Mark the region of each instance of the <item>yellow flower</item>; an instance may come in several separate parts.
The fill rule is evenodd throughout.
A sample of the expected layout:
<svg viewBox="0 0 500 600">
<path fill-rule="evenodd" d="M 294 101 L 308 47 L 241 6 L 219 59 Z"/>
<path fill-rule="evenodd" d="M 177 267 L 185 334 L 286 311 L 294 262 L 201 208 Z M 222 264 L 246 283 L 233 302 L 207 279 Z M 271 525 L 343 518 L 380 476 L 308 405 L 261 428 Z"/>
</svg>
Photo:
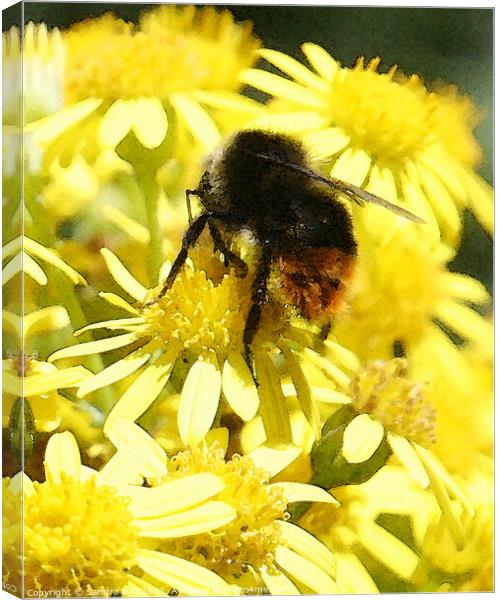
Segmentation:
<svg viewBox="0 0 500 600">
<path fill-rule="evenodd" d="M 292 502 L 309 501 L 337 505 L 336 499 L 323 490 L 314 486 L 291 482 L 269 483 L 271 463 L 255 462 L 252 458 L 235 455 L 229 460 L 224 460 L 224 451 L 216 444 L 210 448 L 195 449 L 179 453 L 167 462 L 168 474 L 154 485 L 168 485 L 182 478 L 212 474 L 221 479 L 225 485 L 214 498 L 214 502 L 222 502 L 232 507 L 235 513 L 234 519 L 220 527 L 195 536 L 190 535 L 189 528 L 185 525 L 185 534 L 166 541 L 159 540 L 156 549 L 190 561 L 217 573 L 229 583 L 238 585 L 245 594 L 257 594 L 267 590 L 273 593 L 335 593 L 335 558 L 322 544 L 302 529 L 288 522 L 287 505 Z M 155 519 L 145 514 L 144 532 L 157 527 Z M 184 520 L 176 515 L 171 521 L 181 528 Z M 129 441 L 123 438 L 121 444 L 126 445 Z"/>
<path fill-rule="evenodd" d="M 454 256 L 454 252 L 446 245 L 419 235 L 413 226 L 409 225 L 389 232 L 385 238 L 376 243 L 369 240 L 370 235 L 360 228 L 358 235 L 360 249 L 357 275 L 350 297 L 350 310 L 340 315 L 335 326 L 335 334 L 341 342 L 366 360 L 393 357 L 394 345 L 399 345 L 413 363 L 412 349 L 427 339 L 432 340 L 441 335 L 447 339 L 438 323 L 467 340 L 481 340 L 487 335 L 488 322 L 467 304 L 487 304 L 491 299 L 483 285 L 472 277 L 448 271 L 446 265 Z"/>
<path fill-rule="evenodd" d="M 88 380 L 79 389 L 80 396 L 123 379 L 137 372 L 137 376 L 109 414 L 105 428 L 117 418 L 138 419 L 164 390 L 169 394 L 181 392 L 176 421 L 183 444 L 195 446 L 202 440 L 214 422 L 222 392 L 232 411 L 245 421 L 249 421 L 260 411 L 267 440 L 271 445 L 292 442 L 290 416 L 282 389 L 278 364 L 284 365 L 301 407 L 317 437 L 320 427 L 316 405 L 301 367 L 300 344 L 314 345 L 314 331 L 308 331 L 308 324 L 295 320 L 289 324 L 285 308 L 276 303 L 266 304 L 261 326 L 255 340 L 256 377 L 259 383 L 258 392 L 253 375 L 243 357 L 242 337 L 249 299 L 248 287 L 252 277 L 238 278 L 234 272 L 225 273 L 222 265 L 212 253 L 207 256 L 201 245 L 198 254 L 201 269 L 195 269 L 189 263 L 163 298 L 157 299 L 158 288 L 149 291 L 131 275 L 113 253 L 104 248 L 101 252 L 115 281 L 142 307 L 136 308 L 124 299 L 113 294 L 101 293 L 103 298 L 128 312 L 131 317 L 92 324 L 76 333 L 101 328 L 128 332 L 98 341 L 75 345 L 55 352 L 48 361 L 108 351 L 133 345 L 133 351 Z M 164 281 L 168 264 L 160 274 L 160 281 Z M 320 355 L 310 347 L 309 353 L 313 358 Z"/>
<path fill-rule="evenodd" d="M 470 207 L 485 227 L 491 231 L 493 216 L 492 193 L 490 187 L 473 171 L 479 150 L 471 132 L 476 120 L 471 119 L 470 102 L 446 91 L 442 93 L 427 90 L 418 76 L 403 77 L 394 67 L 384 74 L 378 71 L 379 57 L 366 63 L 360 58 L 353 69 L 343 67 L 322 48 L 308 42 L 301 47 L 313 70 L 285 54 L 272 50 L 262 50 L 260 55 L 284 73 L 288 78 L 255 69 L 248 69 L 242 73 L 242 81 L 272 95 L 276 100 L 272 114 L 256 119 L 250 125 L 285 130 L 302 135 L 315 158 L 329 160 L 330 176 L 366 187 L 370 191 L 390 201 L 404 205 L 431 223 L 438 223 L 446 240 L 456 243 L 461 227 L 460 215 L 464 207 Z M 465 147 L 461 153 L 449 148 L 457 134 Z M 371 222 L 372 210 L 356 210 L 367 222 Z"/>
<path fill-rule="evenodd" d="M 230 13 L 213 8 L 161 6 L 143 14 L 137 27 L 109 14 L 75 24 L 61 36 L 67 55 L 64 72 L 65 108 L 51 117 L 39 120 L 29 128 L 35 144 L 43 154 L 43 172 L 50 180 L 44 191 L 44 200 L 59 219 L 61 210 L 72 206 L 74 214 L 98 195 L 102 183 L 113 179 L 117 174 L 130 175 L 136 169 L 138 176 L 153 181 L 157 174 L 160 182 L 177 194 L 198 176 L 200 157 L 219 142 L 219 131 L 213 120 L 194 97 L 197 90 L 234 90 L 240 87 L 239 72 L 253 63 L 259 42 L 251 33 L 251 25 L 235 23 Z"/>
<path fill-rule="evenodd" d="M 176 529 L 184 517 L 195 535 L 234 519 L 234 511 L 221 501 L 210 501 L 225 484 L 215 475 L 205 474 L 182 478 L 153 488 L 140 487 L 144 477 L 162 477 L 165 473 L 165 458 L 161 450 L 139 430 L 127 449 L 119 450 L 99 472 L 81 465 L 78 446 L 70 433 L 55 434 L 50 438 L 45 455 L 46 481 L 33 483 L 22 473 L 3 484 L 7 509 L 23 498 L 22 520 L 20 511 L 7 510 L 4 514 L 7 534 L 4 540 L 4 570 L 9 580 L 17 582 L 20 591 L 20 555 L 22 551 L 25 592 L 29 593 L 55 590 L 66 591 L 71 595 L 110 595 L 114 594 L 136 595 L 137 590 L 148 586 L 160 596 L 174 588 L 187 595 L 227 595 L 233 593 L 225 581 L 212 572 L 182 559 L 149 549 L 148 539 L 159 535 L 164 539 L 180 534 Z M 172 519 L 174 513 L 176 522 L 170 528 L 162 523 Z"/>
</svg>

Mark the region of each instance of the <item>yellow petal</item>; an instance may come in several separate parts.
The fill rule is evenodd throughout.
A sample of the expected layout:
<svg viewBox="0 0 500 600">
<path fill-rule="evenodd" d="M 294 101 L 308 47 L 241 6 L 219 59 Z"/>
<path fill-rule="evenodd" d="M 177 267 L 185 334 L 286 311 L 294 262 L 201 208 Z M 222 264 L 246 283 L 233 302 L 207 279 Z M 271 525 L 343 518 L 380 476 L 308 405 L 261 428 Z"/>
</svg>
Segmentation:
<svg viewBox="0 0 500 600">
<path fill-rule="evenodd" d="M 225 397 L 234 412 L 244 421 L 250 421 L 255 415 L 259 406 L 259 397 L 252 374 L 240 353 L 232 353 L 228 357 L 224 364 L 222 375 L 222 388 Z"/>
<path fill-rule="evenodd" d="M 280 483 L 270 484 L 267 488 L 279 487 L 283 492 L 288 503 L 305 501 L 306 502 L 319 502 L 333 504 L 339 507 L 339 502 L 327 491 L 314 485 L 294 482 L 278 482 Z"/>
<path fill-rule="evenodd" d="M 141 578 L 133 576 L 129 573 L 127 576 L 127 582 L 120 592 L 123 597 L 130 597 L 134 598 L 143 597 L 165 597 L 165 591 L 160 589 Z"/>
<path fill-rule="evenodd" d="M 280 545 L 276 550 L 276 560 L 277 564 L 295 579 L 300 582 L 305 584 L 310 589 L 320 594 L 334 594 L 338 593 L 338 588 L 333 579 L 322 569 L 312 562 L 290 549 Z"/>
<path fill-rule="evenodd" d="M 104 424 L 104 433 L 107 433 L 108 429 L 113 427 L 113 421 L 124 419 L 131 421 L 137 420 L 149 407 L 154 401 L 163 389 L 167 382 L 172 369 L 172 363 L 164 365 L 152 364 L 146 367 L 112 408 Z"/>
<path fill-rule="evenodd" d="M 272 477 L 273 477 L 283 470 L 297 459 L 300 455 L 302 451 L 300 447 L 290 444 L 287 447 L 280 449 L 273 448 L 265 446 L 260 447 L 247 454 L 252 460 L 256 466 L 263 469 Z"/>
<path fill-rule="evenodd" d="M 213 362 L 199 359 L 191 366 L 182 389 L 178 412 L 178 426 L 180 435 L 184 444 L 191 446 L 198 444 L 205 436 L 212 424 L 216 414 L 219 402 L 221 389 L 221 373 Z"/>
<path fill-rule="evenodd" d="M 361 543 L 375 556 L 400 577 L 404 579 L 410 579 L 419 563 L 419 559 L 418 555 L 401 541 L 386 530 L 373 522 L 363 521 L 359 524 L 357 529 Z"/>
<path fill-rule="evenodd" d="M 318 45 L 311 43 L 305 43 L 301 45 L 301 49 L 311 65 L 322 78 L 328 82 L 332 82 L 339 69 L 339 65 L 328 52 Z"/>
<path fill-rule="evenodd" d="M 480 343 L 483 340 L 488 337 L 490 328 L 489 322 L 472 309 L 454 302 L 445 300 L 438 303 L 435 308 L 435 316 L 441 321 L 466 339 L 476 340 Z"/>
<path fill-rule="evenodd" d="M 331 576 L 335 576 L 336 568 L 335 556 L 325 545 L 312 535 L 303 529 L 291 523 L 283 521 L 278 521 L 283 542 L 293 550 L 306 558 L 310 560 L 323 570 L 330 574 Z"/>
<path fill-rule="evenodd" d="M 130 313 L 134 314 L 138 314 L 138 310 L 125 300 L 119 296 L 113 293 L 99 292 L 99 296 L 114 306 L 116 306 Z"/>
<path fill-rule="evenodd" d="M 158 147 L 163 141 L 166 135 L 168 127 L 168 122 L 165 110 L 158 98 L 150 97 L 152 98 L 141 98 L 135 101 L 134 120 L 133 130 L 141 144 L 148 149 L 152 149 Z"/>
<path fill-rule="evenodd" d="M 220 134 L 217 127 L 212 119 L 208 114 L 193 98 L 186 94 L 176 93 L 170 96 L 170 100 L 179 118 L 183 120 L 193 136 L 202 146 L 206 151 L 210 151 L 218 145 L 220 141 Z"/>
<path fill-rule="evenodd" d="M 323 342 L 325 346 L 329 350 L 329 354 L 333 357 L 335 361 L 351 371 L 354 372 L 358 370 L 360 366 L 359 360 L 355 353 L 334 341 L 328 339 Z"/>
<path fill-rule="evenodd" d="M 341 594 L 375 594 L 380 592 L 366 569 L 357 556 L 351 553 L 336 553 L 337 573 L 336 580 Z"/>
<path fill-rule="evenodd" d="M 271 573 L 266 567 L 262 567 L 258 570 L 271 595 L 300 595 L 300 592 L 297 588 L 285 574 L 276 569 Z"/>
<path fill-rule="evenodd" d="M 482 178 L 473 171 L 466 171 L 463 176 L 468 193 L 470 206 L 475 215 L 486 231 L 492 234 L 494 222 L 494 207 L 493 190 Z"/>
<path fill-rule="evenodd" d="M 51 391 L 69 387 L 75 387 L 80 383 L 91 375 L 91 372 L 82 367 L 74 367 L 54 371 L 56 372 L 49 373 L 33 374 L 23 379 L 23 392 L 26 397 L 45 394 Z"/>
<path fill-rule="evenodd" d="M 21 342 L 23 338 L 23 318 L 19 315 L 3 309 L 2 312 L 2 326 L 3 330 L 8 332 L 16 336 L 19 341 Z"/>
<path fill-rule="evenodd" d="M 355 150 L 351 148 L 347 148 L 339 157 L 334 164 L 331 170 L 330 175 L 334 178 L 336 178 L 358 186 L 362 186 L 367 178 L 371 164 L 371 159 L 367 153 L 360 149 Z"/>
<path fill-rule="evenodd" d="M 33 132 L 35 141 L 39 145 L 44 146 L 50 143 L 65 131 L 88 116 L 97 109 L 102 102 L 101 99 L 90 98 L 89 99 L 61 110 L 54 114 L 29 124 L 25 128 L 25 132 Z"/>
<path fill-rule="evenodd" d="M 456 273 L 446 272 L 441 275 L 443 283 L 451 297 L 472 303 L 483 304 L 490 301 L 490 297 L 487 290 L 481 282 L 471 277 Z"/>
<path fill-rule="evenodd" d="M 296 104 L 301 104 L 310 108 L 323 109 L 323 100 L 320 94 L 314 92 L 303 86 L 274 74 L 256 69 L 245 69 L 240 74 L 240 80 L 244 83 L 261 90 L 271 95 L 286 99 Z"/>
<path fill-rule="evenodd" d="M 116 147 L 127 135 L 132 127 L 134 120 L 134 113 L 135 101 L 119 99 L 115 101 L 109 108 L 100 120 L 98 135 L 99 142 L 104 146 L 112 148 Z"/>
<path fill-rule="evenodd" d="M 428 487 L 430 483 L 429 477 L 417 454 L 408 440 L 402 437 L 389 432 L 388 431 L 387 438 L 388 442 L 395 455 L 407 469 L 411 477 L 424 489 Z"/>
<path fill-rule="evenodd" d="M 282 391 L 279 374 L 270 357 L 264 353 L 259 353 L 256 357 L 255 364 L 257 380 L 259 384 L 260 406 L 260 414 L 262 418 L 267 439 L 270 444 L 276 443 L 283 444 L 292 441 L 292 432 L 289 413 L 285 398 Z"/>
<path fill-rule="evenodd" d="M 140 325 L 144 324 L 144 318 L 140 317 L 134 317 L 132 318 L 120 319 L 116 319 L 94 323 L 84 327 L 74 332 L 74 336 L 78 336 L 87 331 L 103 328 L 111 330 L 120 330 L 118 329 L 128 330 L 132 332 L 137 330 L 136 325 Z"/>
<path fill-rule="evenodd" d="M 328 122 L 327 118 L 323 116 L 316 111 L 294 111 L 296 112 L 273 113 L 260 116 L 248 123 L 246 127 L 254 129 L 255 128 L 291 134 L 297 134 L 324 127 Z"/>
<path fill-rule="evenodd" d="M 24 247 L 26 251 L 51 264 L 68 276 L 75 285 L 79 284 L 84 286 L 86 282 L 82 276 L 63 261 L 54 250 L 45 247 L 31 239 L 24 236 Z"/>
<path fill-rule="evenodd" d="M 139 486 L 143 483 L 144 478 L 160 478 L 165 476 L 167 472 L 166 463 L 166 457 L 163 452 L 160 456 L 150 445 L 139 442 L 120 448 L 104 466 L 99 472 L 97 478 L 99 484 L 107 486 L 115 487 L 122 492 L 126 489 L 127 484 Z"/>
<path fill-rule="evenodd" d="M 309 348 L 305 348 L 303 353 L 304 357 L 308 359 L 324 373 L 328 378 L 334 380 L 341 388 L 348 389 L 350 382 L 350 378 L 330 360 L 327 359 L 315 351 Z"/>
<path fill-rule="evenodd" d="M 299 360 L 295 354 L 284 344 L 280 344 L 280 348 L 285 358 L 296 392 L 300 405 L 305 416 L 314 433 L 316 439 L 319 440 L 321 436 L 321 427 L 318 409 L 317 405 L 313 400 L 310 387 L 301 367 Z"/>
<path fill-rule="evenodd" d="M 217 501 L 207 501 L 199 506 L 170 515 L 156 518 L 142 519 L 138 519 L 134 520 L 134 525 L 138 528 L 140 536 L 151 538 L 175 538 L 195 535 L 216 529 L 225 525 L 233 520 L 237 517 L 237 513 L 235 509 L 225 502 Z"/>
<path fill-rule="evenodd" d="M 48 331 L 62 329 L 70 324 L 70 320 L 69 315 L 65 307 L 61 306 L 50 306 L 33 312 L 26 315 L 24 319 L 24 337 L 27 338 Z"/>
<path fill-rule="evenodd" d="M 294 79 L 299 83 L 307 87 L 309 86 L 315 88 L 320 91 L 324 92 L 329 90 L 329 86 L 319 77 L 313 73 L 306 67 L 297 60 L 286 54 L 275 50 L 265 49 L 260 49 L 259 55 L 272 64 L 284 73 Z"/>
<path fill-rule="evenodd" d="M 233 589 L 220 577 L 214 573 L 187 560 L 151 550 L 142 549 L 137 552 L 137 565 L 148 574 L 159 581 L 177 589 L 183 595 L 206 596 L 219 596 L 234 595 Z"/>
<path fill-rule="evenodd" d="M 2 261 L 19 252 L 22 248 L 23 240 L 23 236 L 19 236 L 15 238 L 7 243 L 2 247 Z"/>
<path fill-rule="evenodd" d="M 138 242 L 144 244 L 149 244 L 150 240 L 150 235 L 148 229 L 128 216 L 118 208 L 112 205 L 106 205 L 101 208 L 102 213 L 107 220 Z"/>
<path fill-rule="evenodd" d="M 148 290 L 133 277 L 123 264 L 116 256 L 113 252 L 106 248 L 102 248 L 100 251 L 113 278 L 123 289 L 139 302 L 143 302 Z"/>
<path fill-rule="evenodd" d="M 369 460 L 379 446 L 384 436 L 384 428 L 379 422 L 372 419 L 366 414 L 361 414 L 354 418 L 346 428 L 344 432 L 342 452 L 343 457 L 350 463 L 361 463 Z"/>
<path fill-rule="evenodd" d="M 188 476 L 150 488 L 129 486 L 128 493 L 131 499 L 129 507 L 135 518 L 147 518 L 170 515 L 189 509 L 211 498 L 221 491 L 225 485 L 221 478 L 210 473 L 202 473 Z"/>
<path fill-rule="evenodd" d="M 333 156 L 342 150 L 350 143 L 350 139 L 341 128 L 335 127 L 314 130 L 303 137 L 303 142 L 312 160 L 321 160 Z"/>
<path fill-rule="evenodd" d="M 67 358 L 81 356 L 113 350 L 127 345 L 137 340 L 137 336 L 134 332 L 99 340 L 98 341 L 88 342 L 67 347 L 52 354 L 48 359 L 49 362 L 53 362 L 62 358 Z"/>
<path fill-rule="evenodd" d="M 90 377 L 80 385 L 77 396 L 81 398 L 95 390 L 114 383 L 129 376 L 142 366 L 150 357 L 151 355 L 141 349 L 128 355 L 124 359 L 112 364 L 97 374 Z"/>
<path fill-rule="evenodd" d="M 61 474 L 79 479 L 81 462 L 79 449 L 75 437 L 69 432 L 55 434 L 51 436 L 46 447 L 44 464 L 45 468 L 46 477 L 57 483 L 61 483 Z"/>
</svg>

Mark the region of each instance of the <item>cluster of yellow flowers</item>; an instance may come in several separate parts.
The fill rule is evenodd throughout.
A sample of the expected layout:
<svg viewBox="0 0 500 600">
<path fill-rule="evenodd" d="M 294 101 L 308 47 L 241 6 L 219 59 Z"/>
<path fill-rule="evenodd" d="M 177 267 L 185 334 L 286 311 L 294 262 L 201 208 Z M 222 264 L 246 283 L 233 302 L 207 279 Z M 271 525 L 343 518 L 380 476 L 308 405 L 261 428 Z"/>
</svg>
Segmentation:
<svg viewBox="0 0 500 600">
<path fill-rule="evenodd" d="M 470 210 L 490 234 L 493 220 L 492 189 L 475 171 L 481 154 L 472 130 L 477 122 L 474 106 L 451 86 L 430 90 L 418 76 L 380 70 L 378 58 L 344 67 L 320 46 L 305 42 L 301 47 L 309 66 L 277 50 L 262 49 L 249 23 L 236 23 L 229 11 L 220 8 L 164 5 L 145 12 L 136 25 L 107 14 L 60 31 L 30 22 L 21 37 L 17 27 L 3 34 L 4 94 L 3 144 L 4 228 L 3 268 L 4 380 L 3 583 L 17 595 L 129 596 L 354 593 L 493 590 L 493 441 L 491 296 L 479 281 L 448 269 L 460 246 L 464 211 Z M 169 292 L 158 298 L 187 223 L 183 192 L 199 182 L 204 156 L 234 131 L 254 128 L 285 133 L 302 141 L 318 171 L 364 188 L 423 217 L 425 224 L 416 224 L 374 206 L 349 206 L 360 253 L 346 303 L 327 335 L 285 306 L 276 289 L 264 309 L 255 344 L 255 371 L 246 362 L 242 342 L 256 250 L 243 235 L 233 245 L 251 267 L 243 279 L 221 261 L 205 232 Z M 270 95 L 264 104 L 241 93 L 245 84 Z M 259 57 L 273 66 L 272 72 L 254 67 Z"/>
</svg>

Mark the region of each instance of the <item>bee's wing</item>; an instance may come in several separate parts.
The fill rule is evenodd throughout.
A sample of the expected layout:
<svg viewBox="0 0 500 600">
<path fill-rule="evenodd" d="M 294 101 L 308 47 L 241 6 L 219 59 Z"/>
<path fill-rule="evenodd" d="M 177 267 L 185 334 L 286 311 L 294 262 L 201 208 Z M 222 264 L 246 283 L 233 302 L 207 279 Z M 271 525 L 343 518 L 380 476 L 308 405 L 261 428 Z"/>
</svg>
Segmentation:
<svg viewBox="0 0 500 600">
<path fill-rule="evenodd" d="M 278 163 L 285 168 L 303 173 L 310 178 L 320 182 L 337 191 L 342 193 L 350 199 L 360 205 L 366 202 L 379 205 L 393 212 L 398 215 L 418 223 L 426 223 L 423 219 L 409 211 L 382 198 L 370 193 L 359 187 L 349 183 L 336 179 L 324 176 L 302 165 L 285 162 L 279 157 L 262 153 L 253 154 L 269 162 Z"/>
<path fill-rule="evenodd" d="M 324 178 L 323 181 L 333 188 L 341 192 L 356 203 L 361 204 L 367 202 L 381 206 L 401 216 L 418 223 L 426 223 L 423 219 L 409 211 L 376 195 L 372 194 L 361 188 L 352 184 L 336 179 L 328 179 Z"/>
</svg>

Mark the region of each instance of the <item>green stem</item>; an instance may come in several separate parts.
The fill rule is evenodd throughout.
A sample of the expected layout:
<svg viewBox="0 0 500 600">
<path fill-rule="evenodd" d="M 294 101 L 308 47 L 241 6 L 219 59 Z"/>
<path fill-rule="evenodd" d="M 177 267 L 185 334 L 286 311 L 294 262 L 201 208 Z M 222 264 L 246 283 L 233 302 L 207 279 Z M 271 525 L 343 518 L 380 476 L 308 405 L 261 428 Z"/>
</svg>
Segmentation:
<svg viewBox="0 0 500 600">
<path fill-rule="evenodd" d="M 158 218 L 158 202 L 160 190 L 156 180 L 156 170 L 143 169 L 137 170 L 139 184 L 143 194 L 146 213 L 147 226 L 150 234 L 150 240 L 147 264 L 150 278 L 150 283 L 153 287 L 157 284 L 159 271 L 162 261 L 162 253 L 161 249 L 162 241 Z"/>
</svg>

